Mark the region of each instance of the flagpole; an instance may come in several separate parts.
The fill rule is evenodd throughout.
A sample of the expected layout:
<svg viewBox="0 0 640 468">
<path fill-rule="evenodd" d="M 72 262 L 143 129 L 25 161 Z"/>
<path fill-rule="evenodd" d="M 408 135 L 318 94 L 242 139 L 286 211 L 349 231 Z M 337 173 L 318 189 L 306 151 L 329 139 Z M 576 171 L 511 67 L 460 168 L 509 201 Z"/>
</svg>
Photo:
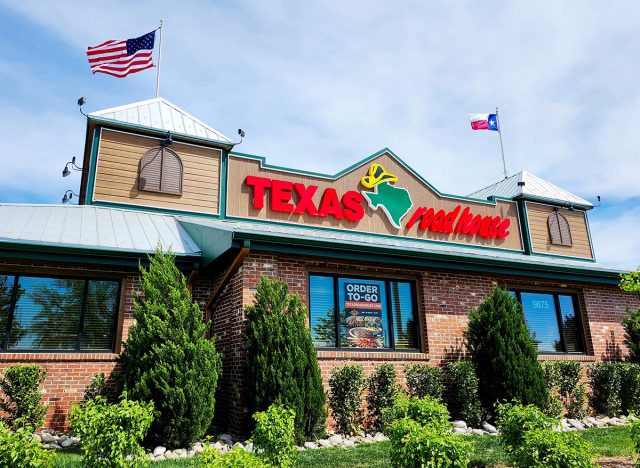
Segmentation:
<svg viewBox="0 0 640 468">
<path fill-rule="evenodd" d="M 503 143 L 502 139 L 501 126 L 499 120 L 499 110 L 497 106 L 496 107 L 496 121 L 498 128 L 502 158 L 504 175 L 505 179 L 508 178 L 506 163 L 504 152 Z"/>
<path fill-rule="evenodd" d="M 159 38 L 158 61 L 157 69 L 156 86 L 156 98 L 159 98 L 160 74 L 161 59 L 162 43 L 162 35 L 163 25 L 163 21 L 161 18 L 160 22 L 159 33 Z"/>
</svg>

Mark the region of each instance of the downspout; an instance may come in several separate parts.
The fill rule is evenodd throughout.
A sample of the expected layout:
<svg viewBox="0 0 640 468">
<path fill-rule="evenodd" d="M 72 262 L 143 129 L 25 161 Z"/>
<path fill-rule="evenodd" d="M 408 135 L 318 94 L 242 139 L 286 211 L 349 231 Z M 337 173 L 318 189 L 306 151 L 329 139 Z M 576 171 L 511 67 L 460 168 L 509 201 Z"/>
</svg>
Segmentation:
<svg viewBox="0 0 640 468">
<path fill-rule="evenodd" d="M 192 270 L 187 278 L 187 286 L 189 290 L 190 294 L 191 292 L 192 294 L 193 282 L 200 272 L 200 266 L 198 262 L 194 262 L 194 265 Z"/>
<path fill-rule="evenodd" d="M 205 310 L 208 312 L 216 306 L 219 299 L 231 278 L 232 278 L 239 269 L 247 255 L 250 253 L 250 241 L 244 240 L 243 246 L 238 254 L 234 259 L 224 275 L 218 286 L 208 300 Z"/>
</svg>

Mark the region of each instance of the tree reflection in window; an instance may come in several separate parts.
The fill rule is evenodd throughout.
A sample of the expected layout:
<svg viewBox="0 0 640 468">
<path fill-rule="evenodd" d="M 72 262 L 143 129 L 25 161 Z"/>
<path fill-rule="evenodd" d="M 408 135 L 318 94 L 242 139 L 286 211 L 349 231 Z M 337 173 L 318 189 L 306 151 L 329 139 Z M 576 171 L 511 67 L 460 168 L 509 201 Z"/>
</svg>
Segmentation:
<svg viewBox="0 0 640 468">
<path fill-rule="evenodd" d="M 20 350 L 113 350 L 119 283 L 115 281 L 30 277 L 22 276 L 18 278 L 18 288 L 14 302 L 12 298 L 15 283 L 0 276 L 0 321 L 5 319 L 4 328 L 9 334 L 2 344 L 3 349 Z"/>
</svg>

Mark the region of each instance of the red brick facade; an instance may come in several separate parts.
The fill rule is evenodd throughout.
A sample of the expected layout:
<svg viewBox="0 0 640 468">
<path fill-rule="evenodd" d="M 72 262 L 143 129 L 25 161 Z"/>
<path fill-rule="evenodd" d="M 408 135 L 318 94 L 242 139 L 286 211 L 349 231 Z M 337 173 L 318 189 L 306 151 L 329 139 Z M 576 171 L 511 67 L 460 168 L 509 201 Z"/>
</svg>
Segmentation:
<svg viewBox="0 0 640 468">
<path fill-rule="evenodd" d="M 291 292 L 297 292 L 307 303 L 309 272 L 327 272 L 410 279 L 416 282 L 422 346 L 421 352 L 363 352 L 319 350 L 318 357 L 325 386 L 333 367 L 347 363 L 362 364 L 367 375 L 378 363 L 391 362 L 397 369 L 401 381 L 403 364 L 422 361 L 436 366 L 463 357 L 465 352 L 462 332 L 466 326 L 468 312 L 479 304 L 495 285 L 532 288 L 560 289 L 575 292 L 579 298 L 587 348 L 586 355 L 569 357 L 586 362 L 604 359 L 614 359 L 624 354 L 623 333 L 619 323 L 627 307 L 638 308 L 640 304 L 637 296 L 623 293 L 615 286 L 580 283 L 482 273 L 441 271 L 432 269 L 394 268 L 377 264 L 359 264 L 288 255 L 251 253 L 230 280 L 210 313 L 217 349 L 222 353 L 223 371 L 218 387 L 215 423 L 219 429 L 237 433 L 243 433 L 248 417 L 245 405 L 243 377 L 245 358 L 242 343 L 242 333 L 244 325 L 244 306 L 250 304 L 261 275 L 280 278 L 288 284 Z M 81 400 L 85 387 L 95 373 L 102 372 L 108 375 L 117 364 L 117 354 L 39 353 L 18 353 L 2 352 L 0 356 L 0 372 L 7 366 L 22 362 L 37 363 L 49 369 L 44 386 L 45 403 L 50 407 L 45 425 L 57 428 L 66 428 L 66 414 L 72 402 Z M 139 289 L 139 276 L 135 269 L 102 267 L 38 265 L 4 261 L 0 267 L 3 272 L 11 272 L 68 275 L 92 275 L 119 278 L 123 281 L 118 342 L 126 341 L 133 311 L 133 292 Z M 221 277 L 221 273 L 213 277 L 204 275 L 196 276 L 192 283 L 193 296 L 203 309 Z M 561 355 L 543 359 L 567 359 Z"/>
</svg>

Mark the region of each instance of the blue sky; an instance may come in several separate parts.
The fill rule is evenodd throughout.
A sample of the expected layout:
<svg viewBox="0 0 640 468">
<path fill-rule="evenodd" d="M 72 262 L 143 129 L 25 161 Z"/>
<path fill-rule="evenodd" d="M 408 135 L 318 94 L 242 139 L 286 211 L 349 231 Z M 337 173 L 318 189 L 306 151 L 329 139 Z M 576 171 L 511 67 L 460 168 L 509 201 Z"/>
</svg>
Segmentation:
<svg viewBox="0 0 640 468">
<path fill-rule="evenodd" d="M 640 262 L 640 160 L 638 156 L 640 45 L 640 4 L 631 1 L 609 2 L 571 1 L 555 2 L 441 1 L 396 3 L 368 1 L 270 2 L 226 2 L 194 1 L 170 2 L 0 1 L 2 21 L 0 59 L 1 140 L 0 202 L 58 203 L 65 188 L 78 189 L 78 174 L 62 180 L 60 173 L 65 162 L 83 153 L 85 122 L 74 104 L 79 96 L 86 96 L 88 112 L 154 97 L 155 75 L 153 69 L 122 79 L 90 73 L 85 54 L 86 47 L 111 39 L 136 37 L 156 28 L 161 17 L 165 22 L 160 95 L 231 137 L 240 126 L 248 136 L 236 150 L 266 156 L 271 163 L 333 173 L 387 146 L 443 192 L 465 195 L 502 178 L 497 134 L 471 131 L 467 115 L 500 109 L 509 173 L 525 169 L 591 201 L 601 194 L 603 205 L 589 213 L 597 258 L 604 264 L 635 268 Z"/>
</svg>

